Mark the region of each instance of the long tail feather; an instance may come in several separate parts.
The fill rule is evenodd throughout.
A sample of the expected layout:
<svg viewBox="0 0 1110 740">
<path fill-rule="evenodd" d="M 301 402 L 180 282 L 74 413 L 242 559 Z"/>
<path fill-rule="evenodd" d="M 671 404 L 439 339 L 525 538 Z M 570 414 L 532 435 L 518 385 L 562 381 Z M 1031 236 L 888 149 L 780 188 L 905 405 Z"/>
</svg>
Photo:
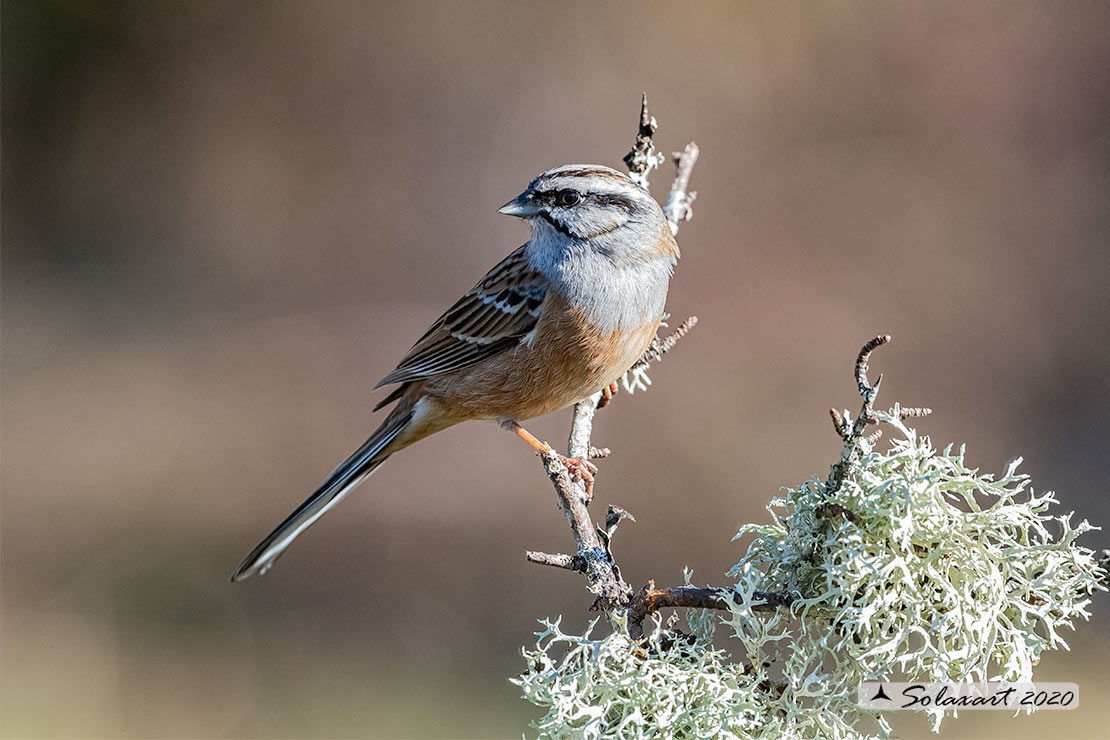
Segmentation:
<svg viewBox="0 0 1110 740">
<path fill-rule="evenodd" d="M 294 511 L 246 557 L 231 577 L 231 581 L 240 581 L 254 574 L 264 574 L 299 535 L 367 478 L 388 458 L 392 451 L 386 451 L 390 444 L 412 418 L 413 413 L 411 405 L 403 412 L 399 407 L 368 440 L 333 472 L 325 482 Z"/>
</svg>

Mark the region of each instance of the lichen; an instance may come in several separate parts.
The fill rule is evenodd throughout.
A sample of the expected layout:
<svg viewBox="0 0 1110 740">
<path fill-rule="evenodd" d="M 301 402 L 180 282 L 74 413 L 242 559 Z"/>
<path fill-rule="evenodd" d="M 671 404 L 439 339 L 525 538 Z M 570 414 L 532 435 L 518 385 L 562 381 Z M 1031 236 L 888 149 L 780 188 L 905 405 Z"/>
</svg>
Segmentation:
<svg viewBox="0 0 1110 740">
<path fill-rule="evenodd" d="M 888 737 L 891 730 L 881 714 L 856 707 L 856 688 L 862 680 L 1032 681 L 1034 667 L 1046 650 L 1068 648 L 1060 633 L 1088 615 L 1089 597 L 1104 577 L 1090 550 L 1075 541 L 1092 526 L 1052 512 L 1057 503 L 1054 493 L 1035 493 L 1015 460 L 1000 478 L 966 467 L 964 447 L 938 449 L 899 420 L 898 407 L 877 416 L 899 434 L 883 451 L 865 450 L 834 492 L 816 476 L 770 501 L 771 523 L 744 525 L 736 537 L 754 536 L 742 558 L 730 571 L 735 604 L 729 611 L 690 614 L 691 636 L 655 623 L 643 645 L 630 640 L 620 615 L 593 624 L 581 635 L 564 634 L 557 621 L 545 620 L 535 648 L 523 651 L 528 668 L 516 681 L 525 699 L 547 710 L 533 725 L 541 738 L 847 738 Z M 800 597 L 788 608 L 755 612 L 756 593 L 786 590 Z M 727 652 L 714 646 L 712 624 L 718 621 L 730 636 Z M 938 730 L 944 713 L 931 712 L 932 730 Z"/>
</svg>

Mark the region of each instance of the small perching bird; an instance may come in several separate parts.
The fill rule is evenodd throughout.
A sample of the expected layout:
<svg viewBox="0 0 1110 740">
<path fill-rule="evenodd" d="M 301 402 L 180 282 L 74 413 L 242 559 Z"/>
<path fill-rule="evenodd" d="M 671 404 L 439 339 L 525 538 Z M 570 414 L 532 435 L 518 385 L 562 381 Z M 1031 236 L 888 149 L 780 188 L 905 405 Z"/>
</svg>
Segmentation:
<svg viewBox="0 0 1110 740">
<path fill-rule="evenodd" d="M 377 385 L 399 384 L 376 408 L 397 402 L 379 428 L 306 500 L 248 555 L 232 576 L 233 582 L 268 570 L 294 539 L 374 472 L 392 454 L 436 432 L 467 420 L 495 420 L 543 453 L 551 450 L 518 423 L 568 406 L 612 384 L 642 356 L 658 329 L 679 249 L 660 206 L 646 190 L 615 169 L 596 165 L 567 165 L 544 172 L 499 212 L 528 220 L 533 231 L 530 240 L 499 263 L 430 327 L 395 368 Z M 575 475 L 588 481 L 596 470 L 587 460 L 562 458 Z"/>
</svg>

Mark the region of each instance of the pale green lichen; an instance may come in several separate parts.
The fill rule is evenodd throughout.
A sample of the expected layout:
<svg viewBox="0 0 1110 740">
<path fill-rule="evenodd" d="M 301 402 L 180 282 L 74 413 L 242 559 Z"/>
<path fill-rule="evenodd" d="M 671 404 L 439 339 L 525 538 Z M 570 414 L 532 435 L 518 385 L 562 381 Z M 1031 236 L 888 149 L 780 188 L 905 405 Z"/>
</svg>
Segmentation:
<svg viewBox="0 0 1110 740">
<path fill-rule="evenodd" d="M 638 364 L 625 373 L 621 379 L 621 385 L 627 393 L 633 394 L 637 391 L 646 391 L 652 382 L 648 374 L 649 365 L 645 363 L 642 365 Z"/>
<path fill-rule="evenodd" d="M 594 620 L 582 635 L 568 635 L 560 629 L 559 620 L 545 622 L 536 649 L 523 651 L 529 670 L 515 682 L 523 688 L 524 698 L 549 710 L 546 716 L 532 725 L 543 738 L 657 738 L 662 734 L 678 738 L 712 738 L 734 731 L 741 734 L 766 709 L 741 665 L 730 663 L 726 654 L 705 643 L 674 643 L 673 634 L 656 623 L 643 647 L 630 639 L 619 617 L 615 617 L 612 631 L 602 637 L 592 636 L 598 620 Z"/>
<path fill-rule="evenodd" d="M 897 408 L 879 417 L 901 434 L 885 451 L 865 451 L 835 492 L 816 477 L 770 501 L 771 524 L 744 526 L 737 536 L 754 535 L 745 555 L 731 570 L 736 604 L 729 612 L 691 613 L 691 637 L 654 625 L 645 648 L 630 640 L 618 616 L 609 634 L 594 638 L 595 623 L 582 635 L 569 635 L 548 620 L 535 649 L 524 652 L 529 668 L 516 682 L 529 700 L 548 711 L 534 726 L 542 738 L 842 738 L 887 737 L 890 729 L 881 715 L 856 707 L 856 687 L 862 680 L 1033 680 L 1033 668 L 1045 650 L 1068 647 L 1059 633 L 1088 614 L 1089 597 L 1103 578 L 1091 551 L 1075 542 L 1091 526 L 1048 513 L 1057 502 L 1052 493 L 1035 494 L 1014 461 L 999 479 L 966 467 L 963 448 L 938 450 L 898 419 Z M 756 591 L 785 591 L 800 596 L 789 609 L 756 613 Z M 731 631 L 728 653 L 712 646 L 713 626 L 717 619 Z M 933 730 L 938 730 L 943 713 L 931 714 Z"/>
</svg>

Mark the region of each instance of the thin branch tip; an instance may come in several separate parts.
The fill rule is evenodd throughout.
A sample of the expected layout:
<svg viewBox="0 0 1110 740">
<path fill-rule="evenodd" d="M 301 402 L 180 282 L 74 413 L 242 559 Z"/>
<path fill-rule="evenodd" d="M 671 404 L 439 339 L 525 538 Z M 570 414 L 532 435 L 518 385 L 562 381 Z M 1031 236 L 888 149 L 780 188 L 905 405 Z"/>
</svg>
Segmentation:
<svg viewBox="0 0 1110 740">
<path fill-rule="evenodd" d="M 649 113 L 646 91 L 642 96 L 637 132 L 633 147 L 622 159 L 628 169 L 631 178 L 646 189 L 649 187 L 648 177 L 652 169 L 659 166 L 660 160 L 654 149 L 653 137 L 658 128 L 657 122 Z"/>
<path fill-rule="evenodd" d="M 863 345 L 857 357 L 854 369 L 854 375 L 860 394 L 865 396 L 869 393 L 876 393 L 882 378 L 881 374 L 874 386 L 870 385 L 867 378 L 870 356 L 875 349 L 892 341 L 892 337 L 888 335 L 878 335 Z"/>
<path fill-rule="evenodd" d="M 693 214 L 692 205 L 697 196 L 696 192 L 688 192 L 689 181 L 693 168 L 697 161 L 700 151 L 696 143 L 690 142 L 681 153 L 677 152 L 673 155 L 676 171 L 668 199 L 663 211 L 674 234 L 677 234 L 681 222 L 691 219 Z"/>
<path fill-rule="evenodd" d="M 697 325 L 698 320 L 697 316 L 690 316 L 676 327 L 674 331 L 662 338 L 655 336 L 642 357 L 632 366 L 631 371 L 646 369 L 652 364 L 657 362 Z"/>
<path fill-rule="evenodd" d="M 579 556 L 575 555 L 573 556 L 560 553 L 551 554 L 542 552 L 532 551 L 525 551 L 526 560 L 533 563 L 556 567 L 578 572 L 585 572 L 585 561 Z"/>
</svg>

